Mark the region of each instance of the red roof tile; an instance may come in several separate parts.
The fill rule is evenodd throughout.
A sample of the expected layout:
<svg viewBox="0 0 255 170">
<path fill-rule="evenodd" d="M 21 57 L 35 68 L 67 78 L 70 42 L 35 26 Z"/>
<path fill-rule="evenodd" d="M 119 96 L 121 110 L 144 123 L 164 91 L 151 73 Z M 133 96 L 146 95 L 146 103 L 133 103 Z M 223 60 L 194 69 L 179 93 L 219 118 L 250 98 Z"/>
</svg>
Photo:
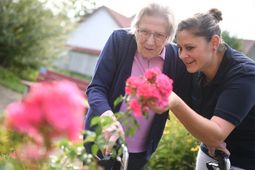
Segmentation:
<svg viewBox="0 0 255 170">
<path fill-rule="evenodd" d="M 65 45 L 73 51 L 80 52 L 81 53 L 85 53 L 97 56 L 99 55 L 101 51 L 96 49 L 88 48 L 74 46 L 70 45 Z"/>
<path fill-rule="evenodd" d="M 242 46 L 244 49 L 243 49 L 245 53 L 248 53 L 251 48 L 255 46 L 255 41 L 253 40 L 248 40 L 240 39 Z"/>
<path fill-rule="evenodd" d="M 119 26 L 124 28 L 125 27 L 130 27 L 131 25 L 132 18 L 127 17 L 123 15 L 122 15 L 119 13 L 107 7 L 105 7 L 109 13 L 118 24 Z"/>
</svg>

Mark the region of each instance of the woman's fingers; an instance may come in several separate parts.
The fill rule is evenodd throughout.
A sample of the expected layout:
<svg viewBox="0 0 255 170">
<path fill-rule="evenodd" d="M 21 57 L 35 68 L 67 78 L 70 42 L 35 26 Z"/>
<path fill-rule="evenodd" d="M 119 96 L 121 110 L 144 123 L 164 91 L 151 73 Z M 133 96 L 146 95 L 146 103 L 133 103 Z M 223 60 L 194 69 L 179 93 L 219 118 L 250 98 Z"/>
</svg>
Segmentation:
<svg viewBox="0 0 255 170">
<path fill-rule="evenodd" d="M 220 144 L 217 148 L 209 147 L 207 145 L 208 150 L 208 154 L 213 157 L 215 156 L 215 150 L 220 150 L 225 153 L 225 154 L 230 155 L 230 153 L 228 149 L 226 147 L 226 143 L 224 142 Z"/>
<path fill-rule="evenodd" d="M 109 142 L 108 140 L 107 143 L 105 150 L 105 154 L 104 152 L 105 155 L 110 155 L 112 153 L 112 149 L 113 147 L 116 143 L 119 137 L 119 135 L 113 135 L 109 138 Z"/>
<path fill-rule="evenodd" d="M 124 131 L 121 125 L 118 121 L 115 121 L 114 123 L 109 126 L 107 126 L 107 127 L 103 129 L 103 136 L 106 142 L 106 143 L 103 153 L 105 155 L 109 155 L 112 151 L 112 149 L 116 142 L 119 138 L 123 138 L 124 140 Z"/>
</svg>

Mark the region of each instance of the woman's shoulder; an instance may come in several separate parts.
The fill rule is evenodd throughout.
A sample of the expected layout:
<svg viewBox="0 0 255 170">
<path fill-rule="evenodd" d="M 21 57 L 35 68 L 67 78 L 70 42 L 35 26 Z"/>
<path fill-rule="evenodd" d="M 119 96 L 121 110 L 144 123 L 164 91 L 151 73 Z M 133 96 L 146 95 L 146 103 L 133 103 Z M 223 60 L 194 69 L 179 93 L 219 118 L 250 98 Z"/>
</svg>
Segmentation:
<svg viewBox="0 0 255 170">
<path fill-rule="evenodd" d="M 135 35 L 132 33 L 130 28 L 120 28 L 113 30 L 112 34 L 116 36 L 124 36 L 131 37 Z"/>
<path fill-rule="evenodd" d="M 255 76 L 255 61 L 250 58 L 243 53 L 232 48 L 228 48 L 228 49 L 225 56 L 224 57 L 228 58 L 229 62 L 225 63 L 227 64 L 226 67 L 231 66 L 232 66 L 231 69 L 233 71 L 235 70 L 240 73 L 250 74 L 254 74 Z"/>
<path fill-rule="evenodd" d="M 113 30 L 112 35 L 111 33 L 111 38 L 120 45 L 120 44 L 124 44 L 125 45 L 130 44 L 131 41 L 134 45 L 135 41 L 135 37 L 133 33 L 131 32 L 129 28 L 121 28 L 119 29 Z"/>
<path fill-rule="evenodd" d="M 168 43 L 167 43 L 165 47 L 166 49 L 166 54 L 171 55 L 169 56 L 174 56 L 179 58 L 178 55 L 178 48 L 176 44 L 172 42 Z"/>
</svg>

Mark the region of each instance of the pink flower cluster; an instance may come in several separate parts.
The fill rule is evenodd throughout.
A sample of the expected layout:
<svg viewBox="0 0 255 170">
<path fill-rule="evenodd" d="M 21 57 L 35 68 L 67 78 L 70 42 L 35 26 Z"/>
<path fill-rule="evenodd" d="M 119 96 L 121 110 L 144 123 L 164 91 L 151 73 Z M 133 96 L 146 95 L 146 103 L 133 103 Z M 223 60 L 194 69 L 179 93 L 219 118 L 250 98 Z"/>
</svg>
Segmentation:
<svg viewBox="0 0 255 170">
<path fill-rule="evenodd" d="M 6 117 L 5 122 L 8 127 L 18 132 L 26 134 L 31 137 L 37 144 L 41 144 L 45 143 L 45 140 L 51 140 L 55 138 L 67 137 L 71 140 L 76 140 L 78 139 L 83 127 L 83 118 L 85 109 L 84 104 L 85 99 L 82 93 L 75 84 L 69 81 L 58 81 L 54 82 L 50 82 L 36 83 L 31 86 L 29 93 L 25 96 L 23 100 L 19 102 L 15 102 L 6 107 Z"/>
<path fill-rule="evenodd" d="M 129 77 L 126 83 L 126 87 L 125 90 L 126 94 L 130 100 L 128 102 L 129 107 L 133 112 L 135 116 L 139 116 L 143 115 L 148 112 L 150 104 L 156 105 L 161 108 L 165 108 L 168 104 L 168 98 L 172 90 L 172 83 L 173 83 L 172 79 L 171 79 L 161 72 L 161 70 L 157 68 L 153 68 L 145 71 L 144 75 L 139 77 L 135 76 L 133 76 Z"/>
</svg>

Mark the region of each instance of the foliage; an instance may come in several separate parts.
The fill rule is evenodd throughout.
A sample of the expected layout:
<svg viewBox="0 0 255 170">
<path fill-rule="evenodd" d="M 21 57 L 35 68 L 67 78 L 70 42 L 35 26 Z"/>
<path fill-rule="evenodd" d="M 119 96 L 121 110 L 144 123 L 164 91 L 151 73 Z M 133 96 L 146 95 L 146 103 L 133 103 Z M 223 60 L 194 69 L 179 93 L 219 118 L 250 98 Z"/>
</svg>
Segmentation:
<svg viewBox="0 0 255 170">
<path fill-rule="evenodd" d="M 23 169 L 74 169 L 78 166 L 84 168 L 96 169 L 96 163 L 92 160 L 92 155 L 85 153 L 83 140 L 81 139 L 83 126 L 83 117 L 86 108 L 84 102 L 84 97 L 82 93 L 74 83 L 66 81 L 49 82 L 33 84 L 29 92 L 21 101 L 13 102 L 6 107 L 4 116 L 0 123 L 0 142 L 1 146 L 0 151 L 0 167 L 10 166 L 14 168 Z M 82 162 L 88 165 L 83 167 Z"/>
<path fill-rule="evenodd" d="M 46 10 L 41 3 L 37 0 L 21 0 L 17 1 L 11 0 L 1 0 L 0 3 L 0 47 L 0 51 L 1 65 L 5 67 L 13 66 L 14 65 L 18 67 L 34 67 L 40 64 L 46 63 L 51 58 L 57 54 L 57 50 L 59 46 L 63 45 L 62 41 L 64 33 L 64 29 L 61 25 L 62 20 L 59 16 L 54 16 L 50 10 Z"/>
<path fill-rule="evenodd" d="M 2 67 L 0 67 L 0 84 L 13 90 L 20 93 L 23 93 L 25 89 L 25 86 L 20 83 L 20 78 L 16 76 L 17 75 L 12 72 Z"/>
<path fill-rule="evenodd" d="M 45 1 L 46 1 L 47 6 L 51 6 L 51 9 L 57 13 L 66 16 L 72 20 L 76 22 L 78 21 L 78 22 L 84 18 L 94 10 L 96 4 L 95 0 L 64 0 L 58 1 L 52 0 L 43 0 Z"/>
<path fill-rule="evenodd" d="M 198 149 L 198 144 L 197 140 L 192 137 L 186 130 L 173 114 L 171 114 L 171 120 L 167 122 L 166 128 L 165 128 L 163 137 L 162 138 L 156 151 L 153 155 L 146 168 L 146 170 L 193 170 L 195 166 L 195 160 Z"/>
<path fill-rule="evenodd" d="M 225 42 L 233 48 L 239 51 L 243 51 L 243 48 L 240 40 L 235 37 L 236 36 L 231 37 L 229 34 L 229 32 L 225 31 L 222 32 L 222 37 Z"/>
</svg>

